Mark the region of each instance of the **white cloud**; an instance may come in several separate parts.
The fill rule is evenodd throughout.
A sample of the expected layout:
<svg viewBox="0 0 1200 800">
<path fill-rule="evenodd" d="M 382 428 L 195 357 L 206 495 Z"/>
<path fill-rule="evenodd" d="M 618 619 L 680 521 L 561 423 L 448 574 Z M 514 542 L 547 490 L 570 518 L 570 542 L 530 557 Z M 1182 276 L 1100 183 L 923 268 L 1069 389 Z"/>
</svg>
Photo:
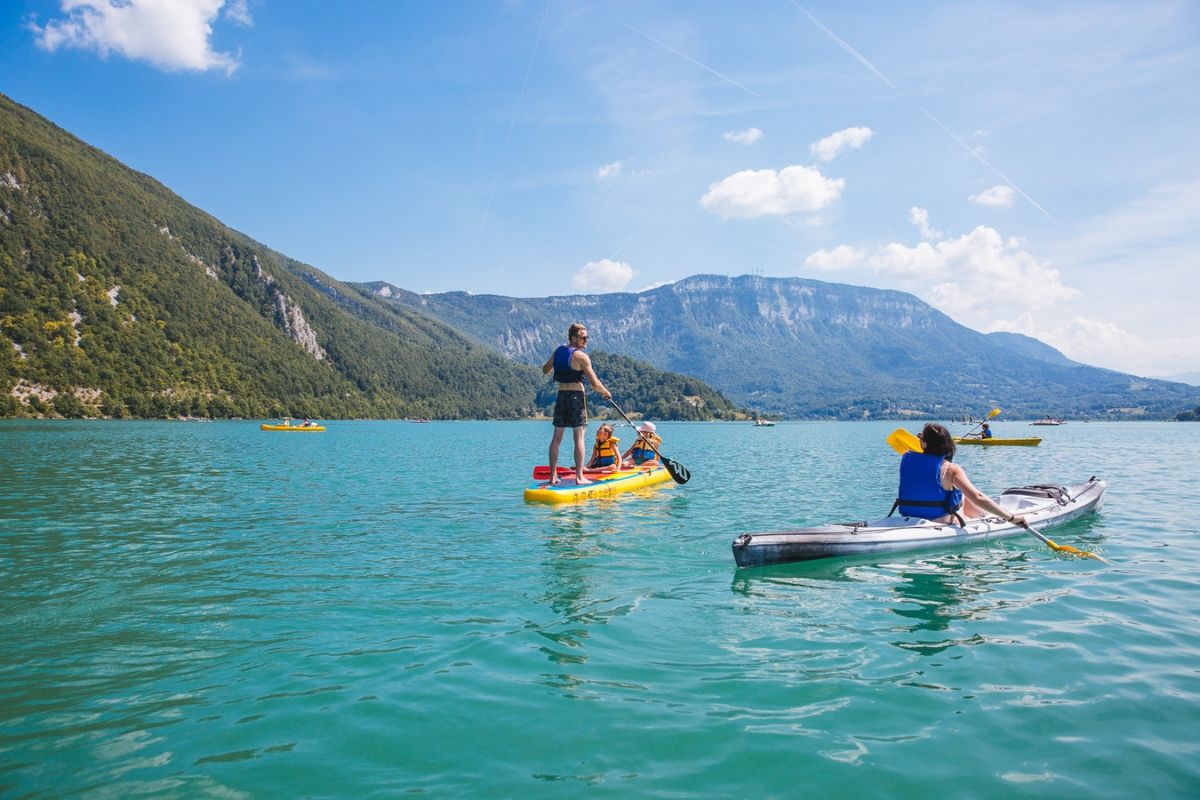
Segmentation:
<svg viewBox="0 0 1200 800">
<path fill-rule="evenodd" d="M 1031 313 L 1023 313 L 1013 320 L 996 322 L 991 329 L 1022 333 L 1039 339 L 1055 347 L 1072 359 L 1088 364 L 1103 364 L 1110 368 L 1142 376 L 1166 376 L 1196 369 L 1200 347 L 1200 337 L 1171 337 L 1153 340 L 1128 332 L 1113 323 L 1100 322 L 1077 316 L 1056 324 L 1040 323 Z"/>
<path fill-rule="evenodd" d="M 909 214 L 909 220 L 918 230 L 922 238 L 928 240 L 935 240 L 943 237 L 942 233 L 932 228 L 929 224 L 927 210 L 919 207 L 911 207 Z"/>
<path fill-rule="evenodd" d="M 934 306 L 959 319 L 976 311 L 991 314 L 998 308 L 1038 310 L 1078 296 L 1080 291 L 1063 284 L 1058 271 L 1021 248 L 1019 240 L 1005 239 L 994 228 L 978 225 L 973 231 L 958 238 L 934 243 L 922 242 L 914 247 L 893 243 L 881 248 L 871 259 L 871 264 L 877 273 L 893 276 L 918 288 L 914 289 Z"/>
<path fill-rule="evenodd" d="M 990 188 L 982 192 L 968 196 L 968 200 L 973 203 L 986 206 L 1007 208 L 1012 206 L 1015 192 L 1011 186 L 1001 184 Z"/>
<path fill-rule="evenodd" d="M 248 7 L 248 0 L 230 0 L 225 12 L 225 17 L 237 23 L 248 27 L 253 25 L 253 20 Z"/>
<path fill-rule="evenodd" d="M 740 144 L 753 144 L 759 141 L 763 135 L 763 130 L 754 127 L 741 131 L 731 131 L 723 133 L 723 138 L 728 141 Z"/>
<path fill-rule="evenodd" d="M 814 156 L 823 161 L 831 161 L 846 149 L 860 149 L 873 134 L 870 128 L 864 127 L 852 127 L 834 133 L 810 145 L 810 151 Z"/>
<path fill-rule="evenodd" d="M 226 0 L 61 0 L 61 9 L 68 16 L 47 23 L 44 27 L 33 25 L 37 45 L 52 52 L 62 47 L 94 51 L 104 57 L 115 53 L 131 60 L 144 61 L 167 71 L 183 70 L 204 71 L 216 69 L 231 73 L 237 68 L 237 59 L 232 55 L 214 51 L 211 46 L 212 23 L 217 17 Z M 226 15 L 232 19 L 248 25 L 249 16 L 244 0 L 236 0 Z"/>
<path fill-rule="evenodd" d="M 620 291 L 628 285 L 636 273 L 629 264 L 622 262 L 617 262 L 607 259 L 586 263 L 572 278 L 573 285 L 581 291 L 602 293 Z"/>
<path fill-rule="evenodd" d="M 623 163 L 619 160 L 604 165 L 597 170 L 596 175 L 596 179 L 600 181 L 617 177 L 620 173 L 623 167 Z"/>
<path fill-rule="evenodd" d="M 771 215 L 785 215 L 799 212 L 819 210 L 838 199 L 845 185 L 844 179 L 825 178 L 817 169 L 793 164 L 778 172 L 770 169 L 740 171 L 718 182 L 712 183 L 700 202 L 703 207 L 725 218 L 735 217 L 748 218 Z"/>
<path fill-rule="evenodd" d="M 913 247 L 892 243 L 881 249 L 870 261 L 877 272 L 924 283 L 940 280 L 931 290 L 923 293 L 932 304 L 955 316 L 978 309 L 988 311 L 999 306 L 1036 310 L 1078 296 L 1080 292 L 1061 283 L 1059 272 L 1021 248 L 1018 240 L 1011 238 L 1005 240 L 994 228 L 978 225 L 973 231 L 956 239 L 931 243 L 923 242 Z"/>
<path fill-rule="evenodd" d="M 823 249 L 818 250 L 807 257 L 804 263 L 806 267 L 820 271 L 835 272 L 854 266 L 864 260 L 864 254 L 859 250 L 849 245 L 841 245 L 830 251 Z"/>
</svg>

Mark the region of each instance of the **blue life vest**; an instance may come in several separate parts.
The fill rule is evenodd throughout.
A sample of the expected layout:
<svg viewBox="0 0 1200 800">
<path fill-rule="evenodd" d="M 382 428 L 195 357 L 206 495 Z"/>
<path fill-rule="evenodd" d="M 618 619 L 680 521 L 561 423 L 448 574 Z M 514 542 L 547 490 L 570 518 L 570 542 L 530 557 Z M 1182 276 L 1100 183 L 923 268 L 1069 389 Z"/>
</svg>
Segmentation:
<svg viewBox="0 0 1200 800">
<path fill-rule="evenodd" d="M 640 465 L 655 459 L 659 456 L 650 445 L 645 437 L 639 434 L 633 448 L 630 452 L 630 457 L 635 465 Z"/>
<path fill-rule="evenodd" d="M 569 345 L 560 345 L 554 352 L 552 358 L 554 381 L 561 383 L 573 383 L 582 382 L 584 374 L 582 370 L 573 369 L 570 364 L 573 354 L 579 349 Z"/>
<path fill-rule="evenodd" d="M 589 468 L 597 468 L 610 466 L 617 463 L 619 456 L 619 439 L 611 436 L 605 443 L 596 443 L 593 451 L 594 455 L 590 463 L 588 464 Z"/>
<path fill-rule="evenodd" d="M 947 514 L 953 514 L 961 508 L 963 499 L 961 489 L 945 490 L 940 483 L 944 456 L 910 452 L 904 454 L 901 459 L 898 498 L 893 510 L 897 509 L 906 516 L 928 519 L 935 519 Z"/>
<path fill-rule="evenodd" d="M 981 433 L 981 438 L 987 439 L 994 437 L 990 429 L 984 429 Z"/>
</svg>

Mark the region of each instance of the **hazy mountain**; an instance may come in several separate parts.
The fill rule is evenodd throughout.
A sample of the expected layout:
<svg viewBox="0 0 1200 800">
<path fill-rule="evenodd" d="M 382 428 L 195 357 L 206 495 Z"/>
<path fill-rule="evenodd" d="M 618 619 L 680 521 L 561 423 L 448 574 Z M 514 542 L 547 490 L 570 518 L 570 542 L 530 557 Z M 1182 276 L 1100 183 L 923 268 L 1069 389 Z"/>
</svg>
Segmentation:
<svg viewBox="0 0 1200 800">
<path fill-rule="evenodd" d="M 1056 349 L 1034 338 L 1022 334 L 1007 332 L 994 332 L 985 335 L 993 342 L 1012 351 L 1012 352 L 1051 364 L 1070 367 L 1085 366 L 1078 362 L 1071 360 Z"/>
<path fill-rule="evenodd" d="M 1198 394 L 1192 387 L 1077 364 L 1043 343 L 1015 335 L 986 335 L 964 327 L 911 294 L 802 279 L 699 275 L 643 292 L 528 298 L 450 293 L 419 295 L 385 283 L 360 284 L 363 293 L 439 319 L 474 336 L 479 342 L 527 363 L 540 363 L 574 320 L 587 323 L 594 347 L 635 357 L 657 367 L 700 378 L 736 401 L 764 411 L 804 417 L 957 416 L 1002 406 L 1010 417 L 1046 415 L 1100 418 L 1165 418 L 1194 405 Z"/>
<path fill-rule="evenodd" d="M 1184 383 L 1193 386 L 1200 386 L 1200 371 L 1188 372 L 1170 376 L 1165 380 L 1169 380 Z"/>
</svg>

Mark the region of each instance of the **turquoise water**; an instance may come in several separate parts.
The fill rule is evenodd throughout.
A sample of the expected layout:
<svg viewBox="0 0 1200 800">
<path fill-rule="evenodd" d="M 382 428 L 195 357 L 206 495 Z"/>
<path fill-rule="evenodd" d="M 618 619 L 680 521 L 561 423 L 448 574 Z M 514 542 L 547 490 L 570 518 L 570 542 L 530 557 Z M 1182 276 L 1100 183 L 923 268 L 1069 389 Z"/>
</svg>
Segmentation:
<svg viewBox="0 0 1200 800">
<path fill-rule="evenodd" d="M 959 459 L 982 489 L 1101 476 L 1111 485 L 1101 514 L 1052 533 L 1054 540 L 1101 552 L 1114 566 L 1060 556 L 1027 536 L 947 551 L 736 570 L 728 546 L 738 532 L 882 516 L 893 499 L 897 459 L 884 443 L 889 423 L 661 424 L 664 453 L 689 467 L 693 480 L 577 507 L 526 505 L 520 494 L 549 439 L 549 423 L 334 422 L 323 434 L 261 433 L 256 423 L 0 422 L 0 797 L 390 797 L 411 792 L 436 796 L 887 797 L 1193 797 L 1200 793 L 1200 594 L 1197 590 L 1200 424 L 1075 422 L 1055 429 L 997 422 L 997 436 L 1044 435 L 1040 448 L 961 449 Z"/>
</svg>

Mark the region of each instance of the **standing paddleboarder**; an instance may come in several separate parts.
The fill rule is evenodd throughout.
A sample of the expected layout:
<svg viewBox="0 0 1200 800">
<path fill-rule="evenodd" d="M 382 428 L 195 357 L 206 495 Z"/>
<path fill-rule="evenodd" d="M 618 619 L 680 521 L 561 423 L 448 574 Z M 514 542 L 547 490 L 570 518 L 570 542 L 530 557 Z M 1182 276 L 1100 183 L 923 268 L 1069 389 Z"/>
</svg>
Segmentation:
<svg viewBox="0 0 1200 800">
<path fill-rule="evenodd" d="M 552 370 L 559 387 L 553 416 L 554 431 L 549 448 L 550 484 L 558 484 L 557 465 L 560 446 L 565 430 L 573 428 L 576 482 L 580 485 L 590 483 L 583 475 L 585 459 L 585 439 L 587 423 L 586 395 L 583 383 L 585 377 L 593 388 L 606 399 L 611 399 L 611 393 L 595 374 L 589 356 L 582 350 L 587 346 L 588 334 L 586 326 L 581 323 L 573 323 L 568 330 L 568 344 L 558 346 L 543 366 L 543 374 L 549 374 Z"/>
</svg>

